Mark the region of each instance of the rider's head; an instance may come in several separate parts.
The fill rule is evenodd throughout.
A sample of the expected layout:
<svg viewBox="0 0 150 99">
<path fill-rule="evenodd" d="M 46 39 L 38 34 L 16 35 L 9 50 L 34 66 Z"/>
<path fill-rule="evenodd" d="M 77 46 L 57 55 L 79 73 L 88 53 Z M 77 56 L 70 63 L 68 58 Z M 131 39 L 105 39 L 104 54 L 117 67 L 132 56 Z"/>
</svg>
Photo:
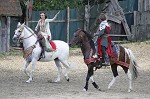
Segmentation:
<svg viewBox="0 0 150 99">
<path fill-rule="evenodd" d="M 47 17 L 47 15 L 43 12 L 41 12 L 40 15 L 41 19 L 46 19 Z"/>
<path fill-rule="evenodd" d="M 101 13 L 99 19 L 102 21 L 106 20 L 106 15 L 103 13 Z"/>
</svg>

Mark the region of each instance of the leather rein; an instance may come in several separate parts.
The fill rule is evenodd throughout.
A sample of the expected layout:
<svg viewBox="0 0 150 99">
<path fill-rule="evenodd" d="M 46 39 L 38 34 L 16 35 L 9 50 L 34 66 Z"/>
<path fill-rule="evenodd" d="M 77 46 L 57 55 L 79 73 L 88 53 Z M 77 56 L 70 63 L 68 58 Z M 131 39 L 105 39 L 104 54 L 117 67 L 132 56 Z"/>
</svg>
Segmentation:
<svg viewBox="0 0 150 99">
<path fill-rule="evenodd" d="M 24 38 L 24 37 L 19 38 L 22 33 L 24 31 L 22 30 L 20 34 L 20 35 L 14 34 L 17 35 L 18 38 L 22 40 L 27 39 L 36 34 L 34 33 L 29 29 L 25 26 L 24 26 L 23 30 L 25 28 L 30 32 L 31 32 L 31 35 L 27 37 Z"/>
</svg>

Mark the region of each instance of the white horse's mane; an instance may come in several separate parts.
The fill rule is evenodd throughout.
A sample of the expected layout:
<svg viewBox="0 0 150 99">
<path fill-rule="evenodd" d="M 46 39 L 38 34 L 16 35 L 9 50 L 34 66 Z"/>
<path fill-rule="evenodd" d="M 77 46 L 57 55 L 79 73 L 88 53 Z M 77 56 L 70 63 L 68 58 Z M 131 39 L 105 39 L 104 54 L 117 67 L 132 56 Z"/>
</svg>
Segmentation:
<svg viewBox="0 0 150 99">
<path fill-rule="evenodd" d="M 34 34 L 34 35 L 37 39 L 37 36 L 35 32 L 29 27 L 25 25 L 24 24 L 24 28 L 25 28 L 30 32 L 33 34 Z"/>
<path fill-rule="evenodd" d="M 28 26 L 24 25 L 25 29 L 26 28 L 33 33 L 35 32 L 30 28 Z"/>
</svg>

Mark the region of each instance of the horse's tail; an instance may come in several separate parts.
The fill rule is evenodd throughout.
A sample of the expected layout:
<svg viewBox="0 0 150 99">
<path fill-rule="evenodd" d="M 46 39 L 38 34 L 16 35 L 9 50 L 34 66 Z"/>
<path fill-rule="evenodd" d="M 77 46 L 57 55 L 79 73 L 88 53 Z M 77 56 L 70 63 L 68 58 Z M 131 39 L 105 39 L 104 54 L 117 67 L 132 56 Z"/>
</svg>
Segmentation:
<svg viewBox="0 0 150 99">
<path fill-rule="evenodd" d="M 129 69 L 130 69 L 132 75 L 132 79 L 136 79 L 138 76 L 139 75 L 138 68 L 139 67 L 136 61 L 135 56 L 134 56 L 132 51 L 129 49 L 127 49 L 128 54 L 130 59 Z"/>
</svg>

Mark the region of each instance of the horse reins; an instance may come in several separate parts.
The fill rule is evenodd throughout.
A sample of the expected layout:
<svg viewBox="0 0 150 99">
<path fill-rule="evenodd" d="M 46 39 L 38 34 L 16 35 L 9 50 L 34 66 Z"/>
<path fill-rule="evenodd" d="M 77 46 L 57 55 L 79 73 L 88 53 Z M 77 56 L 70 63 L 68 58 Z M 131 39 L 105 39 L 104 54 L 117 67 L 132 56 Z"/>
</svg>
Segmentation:
<svg viewBox="0 0 150 99">
<path fill-rule="evenodd" d="M 27 39 L 34 35 L 34 33 L 29 29 L 25 26 L 24 27 L 33 34 L 31 34 L 31 35 L 25 38 L 22 37 L 22 38 L 19 39 Z M 19 37 L 21 35 L 20 33 Z"/>
</svg>

